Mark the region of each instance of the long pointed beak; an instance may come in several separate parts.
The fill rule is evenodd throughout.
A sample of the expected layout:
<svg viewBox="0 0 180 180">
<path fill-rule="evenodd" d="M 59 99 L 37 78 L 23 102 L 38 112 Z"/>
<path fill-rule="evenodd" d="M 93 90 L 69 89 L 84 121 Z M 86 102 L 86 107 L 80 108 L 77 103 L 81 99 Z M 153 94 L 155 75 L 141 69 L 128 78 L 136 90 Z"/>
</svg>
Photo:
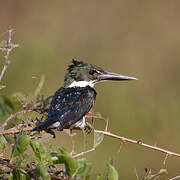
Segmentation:
<svg viewBox="0 0 180 180">
<path fill-rule="evenodd" d="M 137 78 L 123 75 L 115 73 L 110 72 L 106 72 L 106 70 L 104 73 L 99 75 L 98 78 L 99 81 L 108 80 L 119 80 L 117 81 L 124 80 L 139 80 Z"/>
</svg>

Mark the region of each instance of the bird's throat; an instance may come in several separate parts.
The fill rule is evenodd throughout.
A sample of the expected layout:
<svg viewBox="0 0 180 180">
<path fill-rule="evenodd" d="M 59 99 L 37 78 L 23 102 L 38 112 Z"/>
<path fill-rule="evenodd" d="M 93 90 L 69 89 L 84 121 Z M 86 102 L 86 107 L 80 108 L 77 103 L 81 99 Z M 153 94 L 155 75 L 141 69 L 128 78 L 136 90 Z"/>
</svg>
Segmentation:
<svg viewBox="0 0 180 180">
<path fill-rule="evenodd" d="M 67 87 L 85 87 L 89 86 L 93 88 L 95 83 L 94 81 L 74 81 Z"/>
</svg>

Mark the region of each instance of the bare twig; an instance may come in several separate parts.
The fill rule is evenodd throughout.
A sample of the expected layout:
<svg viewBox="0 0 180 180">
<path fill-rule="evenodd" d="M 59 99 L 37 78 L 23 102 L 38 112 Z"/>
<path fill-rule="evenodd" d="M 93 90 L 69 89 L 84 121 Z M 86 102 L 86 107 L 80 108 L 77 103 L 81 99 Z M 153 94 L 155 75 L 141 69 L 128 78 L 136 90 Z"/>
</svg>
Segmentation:
<svg viewBox="0 0 180 180">
<path fill-rule="evenodd" d="M 34 110 L 24 110 L 22 111 L 14 113 L 16 114 L 11 114 L 4 122 L 0 127 L 0 131 L 2 131 L 3 130 L 6 125 L 7 127 L 8 122 L 12 119 L 18 116 L 19 115 L 31 112 Z"/>
<path fill-rule="evenodd" d="M 33 127 L 27 127 L 19 129 L 20 128 L 13 127 L 15 128 L 11 128 L 7 130 L 0 131 L 0 135 L 4 135 L 17 134 L 21 132 L 30 131 L 32 131 Z M 24 125 L 22 124 L 21 124 L 22 126 Z"/>
<path fill-rule="evenodd" d="M 14 165 L 16 164 L 11 164 L 2 160 L 0 160 L 0 164 L 4 166 L 6 166 L 13 169 L 14 168 L 19 168 L 25 170 L 27 172 L 32 172 L 36 170 L 32 168 L 30 168 L 25 167 Z M 52 179 L 63 180 L 67 180 L 64 178 L 62 178 L 51 173 L 49 173 L 50 177 L 54 178 Z"/>
<path fill-rule="evenodd" d="M 75 152 L 74 148 L 75 150 L 75 142 L 73 136 L 69 136 L 71 137 L 72 149 L 70 154 L 73 155 L 74 151 Z"/>
<path fill-rule="evenodd" d="M 137 145 L 142 146 L 146 148 L 152 149 L 166 154 L 167 156 L 167 153 L 170 157 L 170 155 L 173 156 L 180 157 L 180 154 L 166 150 L 158 147 L 146 144 L 141 141 L 138 141 L 134 140 L 124 137 L 113 134 L 112 133 L 100 130 L 94 130 L 95 132 L 104 134 L 104 135 L 108 136 L 121 140 L 123 142 L 127 142 L 132 143 Z"/>
<path fill-rule="evenodd" d="M 180 176 L 177 176 L 175 177 L 168 179 L 171 180 L 180 179 Z"/>
<path fill-rule="evenodd" d="M 166 164 L 166 160 L 167 160 L 169 154 L 166 154 L 163 162 L 164 166 Z"/>
<path fill-rule="evenodd" d="M 90 149 L 86 151 L 84 151 L 78 154 L 71 156 L 74 158 L 78 158 L 76 157 L 82 156 L 86 154 L 95 150 L 95 148 L 91 148 L 93 149 Z"/>
<path fill-rule="evenodd" d="M 9 35 L 8 40 L 7 48 L 2 48 L 4 49 L 1 48 L 2 51 L 6 51 L 4 50 L 8 51 L 6 53 L 5 59 L 5 63 L 0 75 L 0 83 L 8 66 L 9 62 L 9 55 L 12 49 L 11 45 L 9 44 L 11 44 L 12 36 L 13 29 L 9 29 L 8 31 Z"/>
<path fill-rule="evenodd" d="M 105 131 L 108 131 L 109 120 L 107 118 L 106 122 Z"/>
<path fill-rule="evenodd" d="M 135 167 L 134 172 L 136 176 L 137 180 L 139 180 L 139 175 L 138 177 L 137 169 Z"/>
</svg>

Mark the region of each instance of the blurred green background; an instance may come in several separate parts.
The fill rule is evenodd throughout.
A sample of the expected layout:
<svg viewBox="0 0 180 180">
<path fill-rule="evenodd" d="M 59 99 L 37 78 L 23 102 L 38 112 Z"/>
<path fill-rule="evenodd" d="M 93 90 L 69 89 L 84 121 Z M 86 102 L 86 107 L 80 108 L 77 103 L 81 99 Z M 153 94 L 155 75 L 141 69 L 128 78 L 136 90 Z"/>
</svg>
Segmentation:
<svg viewBox="0 0 180 180">
<path fill-rule="evenodd" d="M 7 0 L 0 3 L 0 34 L 6 31 L 9 25 L 15 28 L 14 42 L 18 43 L 21 47 L 12 52 L 10 58 L 11 62 L 2 82 L 8 86 L 0 92 L 7 95 L 20 91 L 25 93 L 29 93 L 33 92 L 37 84 L 39 78 L 43 73 L 46 78 L 45 84 L 42 93 L 46 96 L 52 95 L 63 83 L 63 77 L 68 64 L 70 64 L 72 58 L 83 60 L 89 63 L 95 64 L 109 71 L 130 75 L 139 78 L 139 81 L 123 82 L 107 82 L 96 85 L 96 89 L 98 94 L 96 103 L 94 110 L 99 112 L 105 117 L 109 118 L 109 130 L 114 133 L 131 138 L 143 141 L 150 144 L 156 144 L 161 147 L 180 153 L 180 133 L 179 129 L 180 125 L 180 85 L 179 81 L 180 73 L 180 4 L 179 0 L 167 1 L 169 0 L 154 0 L 148 1 L 142 0 L 138 1 L 120 0 L 111 1 L 107 0 L 93 0 L 89 1 L 81 0 L 72 1 L 62 0 L 27 1 L 19 0 Z M 136 179 L 134 168 L 136 168 L 140 177 L 144 173 L 144 167 L 151 168 L 153 172 L 157 172 L 162 168 L 168 168 L 168 177 L 172 177 L 180 174 L 180 159 L 172 157 L 167 158 L 166 165 L 163 165 L 164 155 L 160 153 L 149 150 L 129 144 L 124 144 L 119 153 L 120 142 L 111 138 L 106 137 L 97 150 L 85 156 L 93 163 L 93 171 L 94 175 L 106 171 L 106 164 L 110 159 L 114 159 L 114 164 L 119 173 L 120 179 Z M 71 139 L 66 133 L 58 133 L 57 139 L 49 139 L 47 144 L 52 144 L 58 147 L 62 145 L 71 150 Z M 79 132 L 75 138 L 75 149 L 78 153 L 83 150 L 83 134 Z M 104 129 L 104 121 L 96 121 L 95 126 L 98 129 Z M 87 137 L 87 148 L 90 148 L 92 143 L 92 135 Z M 1 53 L 0 60 L 1 67 L 4 60 Z M 0 35 L 0 40 L 5 39 L 5 36 Z M 38 77 L 35 79 L 31 77 Z"/>
</svg>

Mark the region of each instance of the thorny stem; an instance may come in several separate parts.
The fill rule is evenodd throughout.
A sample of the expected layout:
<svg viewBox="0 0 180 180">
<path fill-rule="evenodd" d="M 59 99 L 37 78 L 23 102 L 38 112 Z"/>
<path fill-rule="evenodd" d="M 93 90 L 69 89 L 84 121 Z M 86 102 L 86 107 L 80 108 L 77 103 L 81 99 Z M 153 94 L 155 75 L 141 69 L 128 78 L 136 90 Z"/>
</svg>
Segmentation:
<svg viewBox="0 0 180 180">
<path fill-rule="evenodd" d="M 95 132 L 105 134 L 103 135 L 109 136 L 114 138 L 119 139 L 123 142 L 127 142 L 132 143 L 137 145 L 142 146 L 146 148 L 152 149 L 166 154 L 166 158 L 168 155 L 179 157 L 180 157 L 180 154 L 166 150 L 155 146 L 149 145 L 144 143 L 140 140 L 136 141 L 137 140 L 134 140 L 124 137 L 113 134 L 112 133 L 100 130 L 94 130 Z"/>
<path fill-rule="evenodd" d="M 164 164 L 168 156 L 173 156 L 180 157 L 180 154 L 166 150 L 167 149 L 160 148 L 156 146 L 154 146 L 147 144 L 144 143 L 140 140 L 135 140 L 127 138 L 122 136 L 116 135 L 110 132 L 99 130 L 94 130 L 95 132 L 104 134 L 104 135 L 112 137 L 118 139 L 122 142 L 127 142 L 132 143 L 137 145 L 142 146 L 146 148 L 152 149 L 160 152 L 165 153 L 165 157 Z M 31 109 L 29 110 L 24 110 L 11 115 L 5 121 L 1 126 L 0 129 L 0 134 L 4 135 L 11 134 L 15 134 L 24 131 L 30 131 L 34 128 L 31 127 L 21 128 L 21 130 L 17 129 L 18 128 L 13 128 L 6 130 L 3 131 L 3 129 L 7 124 L 10 119 L 14 118 L 18 115 L 34 111 L 37 111 L 32 109 Z M 74 157 L 77 157 L 85 154 L 94 150 L 95 149 L 91 149 L 89 150 L 81 153 L 77 155 L 72 156 Z"/>
<path fill-rule="evenodd" d="M 5 63 L 0 75 L 0 83 L 8 66 L 9 62 L 9 55 L 12 49 L 12 47 L 10 46 L 12 38 L 12 35 L 13 29 L 9 29 L 8 31 L 9 35 L 8 40 L 8 47 L 6 49 L 7 53 L 6 51 L 5 62 Z"/>
<path fill-rule="evenodd" d="M 17 134 L 21 132 L 31 131 L 33 128 L 28 126 L 29 127 L 25 127 L 20 129 L 15 127 L 13 128 L 11 128 L 7 130 L 0 130 L 0 135 L 4 135 Z M 21 124 L 19 125 L 22 127 L 25 125 Z"/>
<path fill-rule="evenodd" d="M 95 148 L 91 148 L 93 149 L 90 149 L 86 151 L 84 151 L 78 154 L 73 155 L 72 157 L 75 158 L 82 156 L 86 154 L 95 150 Z"/>
<path fill-rule="evenodd" d="M 180 176 L 175 176 L 177 177 L 174 177 L 168 180 L 172 180 L 179 179 L 180 177 Z"/>
<path fill-rule="evenodd" d="M 12 119 L 18 116 L 19 115 L 27 113 L 34 111 L 30 109 L 31 110 L 25 110 L 18 112 L 14 113 L 16 114 L 11 114 L 4 122 L 0 127 L 0 131 L 2 131 L 3 130 L 6 125 L 7 127 L 8 122 Z M 1 134 L 1 133 L 0 132 L 0 134 Z"/>
</svg>

